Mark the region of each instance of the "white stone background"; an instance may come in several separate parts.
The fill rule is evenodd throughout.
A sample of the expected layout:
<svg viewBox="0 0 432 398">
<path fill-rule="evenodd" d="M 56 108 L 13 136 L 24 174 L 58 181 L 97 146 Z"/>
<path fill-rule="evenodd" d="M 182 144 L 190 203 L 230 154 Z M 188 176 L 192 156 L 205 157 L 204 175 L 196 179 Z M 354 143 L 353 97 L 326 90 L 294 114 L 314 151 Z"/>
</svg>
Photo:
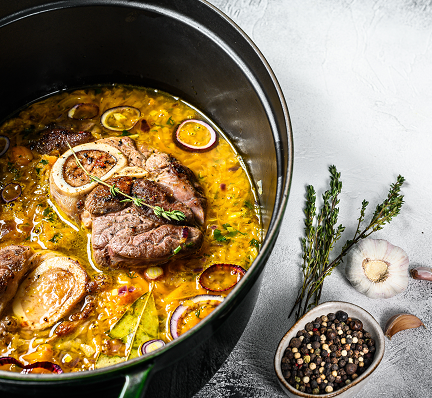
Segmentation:
<svg viewBox="0 0 432 398">
<path fill-rule="evenodd" d="M 342 174 L 343 190 L 341 197 L 339 221 L 347 227 L 345 241 L 355 228 L 356 220 L 363 198 L 370 202 L 369 215 L 386 194 L 399 173 L 407 179 L 403 189 L 405 201 L 401 214 L 374 237 L 385 239 L 405 250 L 410 258 L 410 268 L 417 266 L 432 266 L 431 232 L 432 218 L 431 152 L 432 146 L 432 3 L 428 0 L 211 0 L 212 4 L 229 16 L 256 44 L 274 71 L 284 94 L 291 117 L 294 137 L 294 171 L 289 200 L 280 235 L 266 268 L 257 304 L 247 328 L 233 352 L 218 372 L 194 398 L 263 397 L 284 397 L 273 370 L 273 358 L 278 342 L 295 321 L 287 317 L 294 300 L 294 293 L 300 285 L 300 238 L 303 234 L 303 210 L 306 185 L 312 184 L 320 195 L 328 186 L 328 166 L 334 164 Z M 408 290 L 388 300 L 372 300 L 355 291 L 343 276 L 343 265 L 326 280 L 321 301 L 340 300 L 355 303 L 370 312 L 383 327 L 391 316 L 398 313 L 411 313 L 419 317 L 427 327 L 403 331 L 387 341 L 384 359 L 368 384 L 356 397 L 432 397 L 431 282 L 410 280 Z"/>
</svg>

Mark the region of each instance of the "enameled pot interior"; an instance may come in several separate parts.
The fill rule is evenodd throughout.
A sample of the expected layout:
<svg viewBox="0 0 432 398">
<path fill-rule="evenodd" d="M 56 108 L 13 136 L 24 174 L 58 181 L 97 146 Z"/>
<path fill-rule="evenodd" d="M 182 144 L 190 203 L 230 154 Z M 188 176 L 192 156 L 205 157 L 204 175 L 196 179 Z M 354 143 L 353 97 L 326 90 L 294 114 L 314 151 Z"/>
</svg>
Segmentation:
<svg viewBox="0 0 432 398">
<path fill-rule="evenodd" d="M 56 1 L 46 4 L 41 0 L 24 0 L 18 4 L 11 2 L 3 3 L 0 13 L 0 49 L 3 60 L 0 64 L 0 94 L 3 101 L 0 111 L 0 122 L 18 109 L 32 101 L 61 90 L 101 84 L 132 84 L 159 89 L 180 97 L 206 114 L 223 130 L 243 157 L 256 188 L 261 192 L 260 199 L 265 240 L 262 250 L 247 277 L 233 293 L 231 299 L 209 317 L 216 320 L 196 331 L 195 335 L 209 335 L 227 318 L 227 314 L 246 297 L 256 282 L 275 242 L 287 199 L 292 170 L 292 139 L 288 116 L 283 97 L 270 69 L 254 45 L 229 21 L 205 1 L 177 0 L 164 0 L 137 2 L 90 0 Z M 244 328 L 255 302 L 258 290 L 255 285 L 253 294 L 249 294 L 244 322 L 239 322 L 238 328 Z M 233 332 L 232 348 L 240 334 Z M 175 346 L 171 349 L 177 356 L 179 352 Z"/>
<path fill-rule="evenodd" d="M 277 136 L 277 129 L 286 130 L 284 112 L 265 65 L 257 58 L 253 47 L 247 46 L 237 30 L 219 26 L 224 20 L 215 19 L 212 10 L 197 0 L 192 8 L 187 1 L 161 1 L 126 7 L 114 2 L 84 2 L 84 7 L 78 2 L 58 2 L 50 8 L 43 6 L 35 9 L 40 12 L 18 19 L 10 23 L 7 17 L 1 30 L 1 51 L 7 61 L 1 63 L 0 70 L 3 77 L 0 92 L 5 104 L 0 111 L 1 120 L 21 106 L 37 98 L 63 89 L 80 87 L 97 83 L 128 83 L 161 89 L 178 96 L 202 110 L 222 128 L 245 158 L 255 183 L 262 180 L 264 194 L 260 199 L 263 210 L 264 230 L 268 230 L 275 205 L 278 206 L 279 197 L 277 176 L 282 174 L 282 167 L 287 165 L 287 159 L 277 159 L 280 150 L 287 146 L 287 135 Z"/>
</svg>

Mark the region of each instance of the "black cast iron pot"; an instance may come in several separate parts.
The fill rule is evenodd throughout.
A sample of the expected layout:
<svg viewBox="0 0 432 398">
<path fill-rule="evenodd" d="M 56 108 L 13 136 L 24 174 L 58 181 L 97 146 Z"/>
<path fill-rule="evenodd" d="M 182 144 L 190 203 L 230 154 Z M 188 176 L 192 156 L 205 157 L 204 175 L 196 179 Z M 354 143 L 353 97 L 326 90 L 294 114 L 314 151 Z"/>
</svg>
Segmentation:
<svg viewBox="0 0 432 398">
<path fill-rule="evenodd" d="M 260 254 L 246 275 L 224 302 L 198 326 L 151 355 L 97 371 L 57 375 L 24 375 L 0 371 L 0 393 L 7 396 L 80 397 L 86 396 L 111 397 L 138 397 L 144 395 L 151 397 L 191 397 L 215 373 L 239 339 L 247 323 L 256 301 L 263 269 L 277 238 L 287 201 L 292 172 L 293 150 L 289 117 L 280 88 L 268 64 L 253 43 L 223 14 L 203 0 L 151 0 L 145 1 L 109 0 L 77 0 L 45 2 L 41 0 L 2 1 L 0 9 L 0 99 L 0 120 L 7 118 L 16 110 L 32 101 L 60 90 L 105 83 L 125 83 L 157 88 L 178 96 L 205 112 L 228 136 L 243 156 L 257 188 L 262 191 L 260 198 L 265 238 Z"/>
</svg>

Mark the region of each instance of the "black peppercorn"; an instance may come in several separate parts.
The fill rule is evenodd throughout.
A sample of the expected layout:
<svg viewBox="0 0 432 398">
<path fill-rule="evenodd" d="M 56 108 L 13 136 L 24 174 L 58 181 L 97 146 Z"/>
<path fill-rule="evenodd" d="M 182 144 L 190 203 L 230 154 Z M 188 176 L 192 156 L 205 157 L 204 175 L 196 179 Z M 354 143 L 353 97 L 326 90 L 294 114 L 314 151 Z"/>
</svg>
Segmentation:
<svg viewBox="0 0 432 398">
<path fill-rule="evenodd" d="M 361 321 L 358 319 L 353 319 L 349 324 L 350 329 L 354 331 L 359 331 L 363 329 L 363 325 Z"/>
<path fill-rule="evenodd" d="M 338 311 L 337 311 L 335 315 L 337 320 L 338 319 L 341 322 L 345 322 L 347 320 L 348 316 L 349 315 L 345 312 L 340 310 Z"/>
<path fill-rule="evenodd" d="M 311 342 L 320 342 L 320 336 L 316 335 L 312 335 L 310 339 Z"/>
<path fill-rule="evenodd" d="M 308 331 L 312 331 L 313 329 L 313 324 L 309 322 L 309 324 L 308 322 L 305 326 L 305 330 Z"/>
<path fill-rule="evenodd" d="M 311 344 L 311 345 L 314 350 L 320 347 L 320 342 L 318 341 L 313 341 Z"/>
<path fill-rule="evenodd" d="M 355 373 L 357 369 L 357 365 L 353 363 L 348 363 L 345 367 L 345 371 L 347 375 L 351 375 Z"/>
<path fill-rule="evenodd" d="M 337 335 L 337 333 L 332 329 L 328 329 L 330 330 L 327 330 L 326 336 L 327 340 L 331 340 L 331 341 L 335 339 Z"/>
<path fill-rule="evenodd" d="M 300 347 L 302 342 L 301 341 L 299 338 L 292 338 L 289 344 L 290 348 L 291 347 L 299 348 Z"/>
<path fill-rule="evenodd" d="M 336 317 L 334 313 L 331 313 L 327 314 L 327 316 L 328 320 L 333 321 L 334 321 L 334 320 Z"/>
<path fill-rule="evenodd" d="M 305 375 L 303 376 L 308 376 L 308 377 L 312 375 L 312 370 L 310 368 L 306 368 L 303 373 Z"/>
<path fill-rule="evenodd" d="M 291 367 L 292 366 L 288 363 L 286 363 L 282 362 L 281 367 L 282 371 L 289 370 Z"/>
</svg>

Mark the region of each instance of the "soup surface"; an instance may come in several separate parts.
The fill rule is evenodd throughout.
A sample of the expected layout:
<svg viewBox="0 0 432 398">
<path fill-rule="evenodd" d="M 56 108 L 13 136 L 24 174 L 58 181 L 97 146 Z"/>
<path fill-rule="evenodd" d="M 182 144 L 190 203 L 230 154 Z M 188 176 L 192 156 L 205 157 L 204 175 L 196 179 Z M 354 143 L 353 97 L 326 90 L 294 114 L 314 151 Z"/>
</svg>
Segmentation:
<svg viewBox="0 0 432 398">
<path fill-rule="evenodd" d="M 179 99 L 154 89 L 120 86 L 109 86 L 60 93 L 33 104 L 0 127 L 1 146 L 10 141 L 10 146 L 0 159 L 0 188 L 2 192 L 0 228 L 0 248 L 16 245 L 30 247 L 46 268 L 34 274 L 31 269 L 22 277 L 15 297 L 5 304 L 0 316 L 0 356 L 13 358 L 20 362 L 0 361 L 0 369 L 21 372 L 24 365 L 27 372 L 52 372 L 53 368 L 27 366 L 44 360 L 60 367 L 63 372 L 90 370 L 146 354 L 179 336 L 198 323 L 218 305 L 247 270 L 258 253 L 262 233 L 257 199 L 241 158 L 219 130 L 198 111 Z M 87 130 L 93 140 L 115 137 L 129 137 L 138 149 L 147 148 L 171 155 L 192 171 L 203 191 L 207 204 L 204 224 L 194 226 L 204 235 L 201 248 L 187 256 L 180 256 L 187 244 L 179 244 L 166 261 L 137 265 L 123 260 L 119 267 L 102 265 L 94 257 L 91 228 L 65 213 L 50 193 L 50 173 L 64 149 L 38 150 L 38 139 L 47 128 L 58 128 L 77 133 Z M 79 300 L 64 314 L 57 314 L 58 321 L 48 327 L 41 327 L 38 323 L 52 307 L 67 308 L 60 301 L 69 298 L 68 288 L 75 289 L 73 275 L 81 277 L 77 267 L 84 270 L 85 290 L 80 293 Z M 199 123 L 186 123 L 178 136 L 186 144 L 186 148 L 176 142 L 175 131 L 184 120 L 204 120 L 217 131 L 217 140 L 210 149 L 200 150 L 211 137 L 208 130 Z M 58 262 L 60 258 L 66 259 L 63 268 L 48 268 L 48 262 Z M 80 172 L 80 167 L 71 156 L 69 161 Z M 186 150 L 188 145 L 199 147 L 192 150 Z"/>
</svg>

